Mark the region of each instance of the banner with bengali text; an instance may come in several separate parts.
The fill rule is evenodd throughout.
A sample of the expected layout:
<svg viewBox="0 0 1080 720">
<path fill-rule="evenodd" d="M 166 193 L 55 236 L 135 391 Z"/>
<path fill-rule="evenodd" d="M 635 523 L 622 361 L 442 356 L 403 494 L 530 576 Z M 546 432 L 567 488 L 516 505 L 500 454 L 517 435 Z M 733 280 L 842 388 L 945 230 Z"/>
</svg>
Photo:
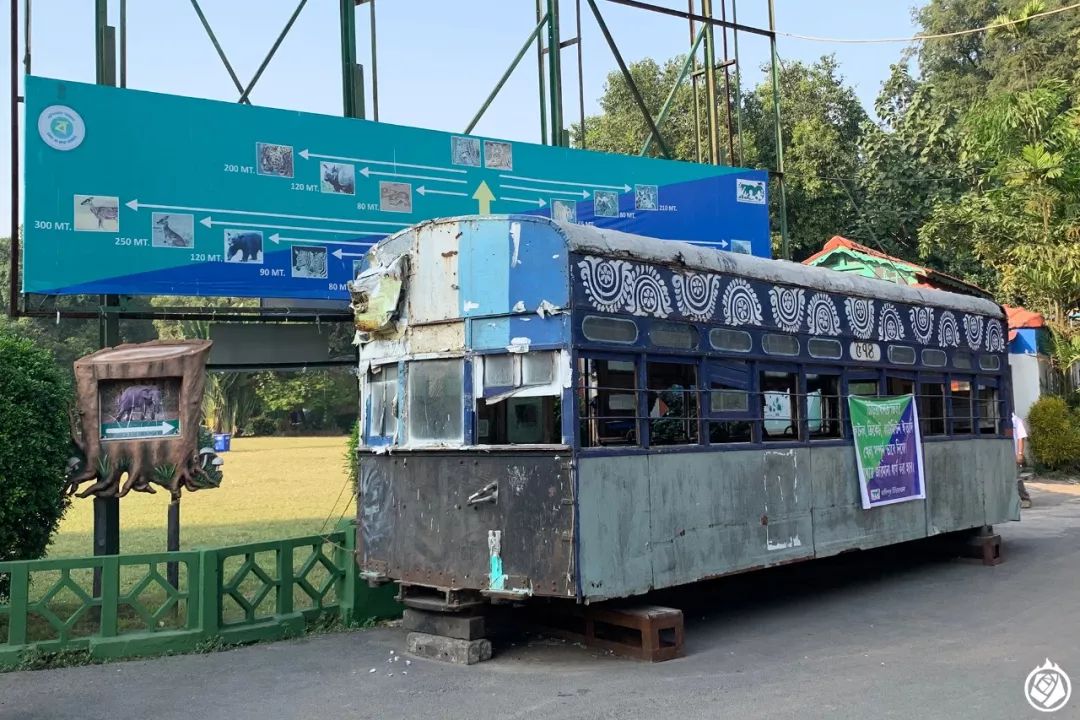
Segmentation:
<svg viewBox="0 0 1080 720">
<path fill-rule="evenodd" d="M 916 405 L 913 394 L 882 398 L 849 396 L 848 401 L 856 454 L 862 506 L 867 509 L 890 504 L 925 498 L 926 494 L 922 449 Z"/>
</svg>

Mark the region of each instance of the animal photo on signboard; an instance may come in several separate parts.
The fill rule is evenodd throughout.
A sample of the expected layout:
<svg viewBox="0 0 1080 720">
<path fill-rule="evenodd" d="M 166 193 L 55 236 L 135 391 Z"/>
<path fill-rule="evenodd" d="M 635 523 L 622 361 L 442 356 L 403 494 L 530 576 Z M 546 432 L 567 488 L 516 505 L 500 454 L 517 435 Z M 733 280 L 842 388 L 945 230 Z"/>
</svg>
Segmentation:
<svg viewBox="0 0 1080 720">
<path fill-rule="evenodd" d="M 119 231 L 119 198 L 115 196 L 104 196 L 74 195 L 74 228 L 78 231 L 114 232 Z"/>
<path fill-rule="evenodd" d="M 238 229 L 226 229 L 224 235 L 225 262 L 234 263 L 244 263 L 263 264 L 263 235 L 261 231 Z"/>
<path fill-rule="evenodd" d="M 485 166 L 491 169 L 512 170 L 512 146 L 510 142 L 494 141 L 484 141 L 485 162 Z"/>
<path fill-rule="evenodd" d="M 575 201 L 571 201 L 556 199 L 551 200 L 551 207 L 552 219 L 562 222 L 575 223 L 577 220 L 576 205 Z"/>
<path fill-rule="evenodd" d="M 257 174 L 290 178 L 294 176 L 293 155 L 293 150 L 292 146 L 264 143 L 257 143 Z"/>
<path fill-rule="evenodd" d="M 143 379 L 101 381 L 98 388 L 101 435 L 103 440 L 131 439 L 144 436 L 157 437 L 179 432 L 180 378 L 141 378 Z"/>
<path fill-rule="evenodd" d="M 594 191 L 594 215 L 600 217 L 617 217 L 619 196 L 617 192 L 611 191 L 598 191 Z"/>
<path fill-rule="evenodd" d="M 292 246 L 292 277 L 299 278 L 307 278 L 324 279 L 328 278 L 327 267 L 327 252 L 325 247 Z"/>
<path fill-rule="evenodd" d="M 635 210 L 658 210 L 658 187 L 655 185 L 635 185 Z"/>
<path fill-rule="evenodd" d="M 352 164 L 328 162 L 320 162 L 321 192 L 326 193 L 355 195 L 355 168 Z"/>
<path fill-rule="evenodd" d="M 455 165 L 461 165 L 475 167 L 479 167 L 481 163 L 480 140 L 476 138 L 455 136 L 451 138 L 451 147 L 452 163 Z"/>
<path fill-rule="evenodd" d="M 410 184 L 397 182 L 380 182 L 380 210 L 388 212 L 395 212 L 412 213 L 412 189 Z"/>
<path fill-rule="evenodd" d="M 152 247 L 192 248 L 194 244 L 194 216 L 190 214 L 180 214 L 152 213 Z"/>
</svg>

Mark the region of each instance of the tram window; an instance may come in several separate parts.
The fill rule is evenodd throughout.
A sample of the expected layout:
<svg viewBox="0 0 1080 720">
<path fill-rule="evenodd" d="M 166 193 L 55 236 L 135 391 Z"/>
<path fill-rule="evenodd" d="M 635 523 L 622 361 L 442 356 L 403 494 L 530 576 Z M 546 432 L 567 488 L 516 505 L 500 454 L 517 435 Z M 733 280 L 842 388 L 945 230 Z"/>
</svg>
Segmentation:
<svg viewBox="0 0 1080 720">
<path fill-rule="evenodd" d="M 709 361 L 706 365 L 708 394 L 708 442 L 715 444 L 742 442 L 750 442 L 752 438 L 753 411 L 750 400 L 750 391 L 752 378 L 748 364 L 742 361 L 726 360 Z"/>
<path fill-rule="evenodd" d="M 494 404 L 479 403 L 477 407 L 477 439 L 480 444 L 553 444 L 561 441 L 561 430 L 558 425 L 560 398 L 556 396 L 541 396 L 537 397 L 518 397 L 508 398 Z"/>
<path fill-rule="evenodd" d="M 1000 370 L 1000 357 L 993 355 L 982 355 L 979 359 L 979 368 L 985 371 L 994 372 Z"/>
<path fill-rule="evenodd" d="M 762 395 L 763 441 L 797 440 L 799 423 L 798 376 L 793 373 L 763 371 L 760 375 L 760 384 Z"/>
<path fill-rule="evenodd" d="M 916 354 L 914 349 L 906 346 L 890 345 L 887 350 L 887 354 L 889 362 L 896 364 L 910 365 L 915 363 L 916 359 Z"/>
<path fill-rule="evenodd" d="M 408 438 L 411 443 L 427 444 L 446 443 L 461 443 L 463 432 L 463 361 L 459 359 L 414 361 L 409 364 L 407 401 L 408 411 Z"/>
<path fill-rule="evenodd" d="M 812 338 L 808 340 L 808 352 L 812 357 L 820 359 L 840 359 L 842 356 L 842 347 L 840 342 L 835 340 L 820 338 Z"/>
<path fill-rule="evenodd" d="M 886 394 L 889 396 L 896 396 L 908 394 L 913 394 L 914 390 L 914 380 L 907 378 L 892 376 L 886 376 Z"/>
<path fill-rule="evenodd" d="M 765 353 L 773 355 L 795 356 L 799 354 L 800 347 L 799 340 L 794 336 L 769 333 L 762 336 L 762 347 Z"/>
<path fill-rule="evenodd" d="M 807 373 L 806 378 L 807 390 L 807 427 L 811 439 L 837 438 L 841 437 L 841 410 L 838 375 Z"/>
<path fill-rule="evenodd" d="M 638 445 L 637 418 L 638 405 L 634 362 L 627 360 L 610 360 L 583 358 L 578 361 L 578 391 L 580 444 L 585 447 Z"/>
<path fill-rule="evenodd" d="M 972 369 L 973 357 L 971 353 L 966 351 L 958 351 L 954 353 L 953 360 L 953 366 L 959 369 L 963 369 L 968 370 Z"/>
<path fill-rule="evenodd" d="M 921 432 L 923 436 L 940 435 L 945 434 L 946 430 L 945 405 L 945 384 L 939 380 L 931 382 L 920 382 L 917 404 Z"/>
<path fill-rule="evenodd" d="M 849 395 L 860 396 L 869 396 L 873 397 L 879 395 L 879 388 L 878 381 L 874 379 L 853 379 L 848 381 L 848 391 Z"/>
<path fill-rule="evenodd" d="M 1000 407 L 997 387 L 980 385 L 978 389 L 977 402 L 979 434 L 997 434 L 1000 424 Z"/>
<path fill-rule="evenodd" d="M 952 434 L 969 434 L 973 431 L 972 414 L 972 400 L 971 381 L 954 379 L 950 382 L 950 390 Z"/>
<path fill-rule="evenodd" d="M 485 388 L 505 388 L 517 386 L 515 374 L 515 356 L 508 354 L 503 355 L 488 355 L 483 357 L 484 381 Z"/>
<path fill-rule="evenodd" d="M 631 320 L 612 317 L 590 316 L 585 317 L 582 322 L 582 332 L 586 339 L 593 341 L 623 344 L 632 344 L 637 341 L 638 333 L 636 324 Z"/>
<path fill-rule="evenodd" d="M 657 346 L 681 349 L 696 349 L 698 342 L 698 336 L 696 328 L 687 324 L 658 321 L 654 321 L 649 331 L 649 336 L 652 343 Z"/>
<path fill-rule="evenodd" d="M 749 333 L 744 331 L 715 328 L 709 331 L 709 339 L 710 343 L 715 350 L 740 353 L 749 352 L 752 348 L 752 339 Z"/>
<path fill-rule="evenodd" d="M 695 365 L 678 363 L 648 362 L 646 367 L 649 413 L 649 445 L 694 444 L 698 442 L 698 402 L 697 369 Z"/>
<path fill-rule="evenodd" d="M 554 380 L 555 364 L 555 353 L 547 352 L 531 352 L 519 356 L 521 360 L 521 384 L 526 386 L 550 384 Z"/>
<path fill-rule="evenodd" d="M 369 371 L 367 386 L 370 403 L 369 410 L 368 433 L 369 437 L 385 437 L 392 436 L 396 430 L 397 406 L 398 369 L 396 363 L 374 367 Z"/>
<path fill-rule="evenodd" d="M 922 364 L 931 367 L 944 367 L 947 363 L 947 355 L 943 350 L 927 348 L 922 351 Z"/>
</svg>

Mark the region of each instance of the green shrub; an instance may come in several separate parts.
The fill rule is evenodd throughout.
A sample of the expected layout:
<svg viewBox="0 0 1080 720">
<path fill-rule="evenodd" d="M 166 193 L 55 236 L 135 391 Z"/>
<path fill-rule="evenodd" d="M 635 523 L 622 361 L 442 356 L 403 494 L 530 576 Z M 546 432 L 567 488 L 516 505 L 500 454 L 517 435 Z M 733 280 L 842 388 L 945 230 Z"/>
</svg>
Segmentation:
<svg viewBox="0 0 1080 720">
<path fill-rule="evenodd" d="M 65 494 L 65 471 L 71 448 L 68 414 L 71 403 L 70 385 L 50 353 L 36 347 L 31 340 L 0 330 L 0 561 L 42 557 L 70 501 Z"/>
<path fill-rule="evenodd" d="M 1064 399 L 1054 396 L 1042 396 L 1030 409 L 1027 421 L 1031 450 L 1036 463 L 1050 469 L 1056 469 L 1080 466 L 1080 414 L 1070 409 Z"/>
<path fill-rule="evenodd" d="M 360 426 L 358 420 L 355 421 L 349 434 L 346 451 L 343 460 L 347 476 L 350 481 L 355 495 L 358 488 L 358 455 Z"/>
<path fill-rule="evenodd" d="M 251 419 L 249 426 L 249 434 L 256 436 L 269 436 L 277 433 L 279 425 L 278 421 L 272 418 L 264 416 L 258 416 Z"/>
</svg>

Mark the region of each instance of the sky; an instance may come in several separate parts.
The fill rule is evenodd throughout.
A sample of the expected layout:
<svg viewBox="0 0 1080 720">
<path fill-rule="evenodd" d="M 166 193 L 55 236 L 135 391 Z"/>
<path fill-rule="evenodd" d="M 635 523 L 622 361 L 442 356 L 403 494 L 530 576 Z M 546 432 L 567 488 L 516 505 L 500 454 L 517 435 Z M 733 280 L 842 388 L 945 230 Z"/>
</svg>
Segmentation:
<svg viewBox="0 0 1080 720">
<path fill-rule="evenodd" d="M 379 121 L 457 132 L 465 128 L 535 25 L 534 0 L 377 0 Z M 128 88 L 232 101 L 239 96 L 188 0 L 128 0 Z M 250 96 L 254 104 L 335 115 L 341 115 L 340 39 L 337 0 L 310 0 Z M 846 38 L 911 36 L 918 31 L 911 17 L 914 0 L 775 0 L 776 29 L 797 34 Z M 94 83 L 93 1 L 89 0 L 32 0 L 31 65 L 32 74 Z M 242 82 L 248 82 L 297 4 L 293 0 L 200 0 L 203 10 Z M 835 53 L 842 73 L 869 111 L 891 64 L 899 60 L 904 44 L 845 45 L 779 37 L 777 50 L 782 61 L 812 61 L 824 54 Z M 686 22 L 602 1 L 597 3 L 627 63 L 649 56 L 661 60 L 688 50 L 689 34 Z M 540 131 L 535 54 L 529 53 L 473 132 L 520 141 L 540 142 Z M 618 67 L 586 3 L 582 0 L 582 37 L 585 113 L 596 114 L 607 74 Z M 763 78 L 758 68 L 769 59 L 768 39 L 739 33 L 740 60 L 752 84 Z M 564 111 L 569 123 L 579 116 L 576 51 L 563 51 Z M 0 196 L 0 234 L 7 235 L 10 215 L 10 149 L 6 144 L 0 156 L 0 177 L 6 178 Z M 767 0 L 738 0 L 738 20 L 745 25 L 767 27 Z M 370 81 L 370 33 L 367 6 L 357 8 L 358 56 Z M 561 0 L 562 38 L 574 37 L 574 0 Z M 5 101 L 0 136 L 7 142 L 11 124 Z M 6 102 L 11 87 L 6 66 L 0 84 Z M 654 4 L 685 9 L 683 0 L 653 0 Z M 119 0 L 110 0 L 110 21 L 117 25 Z M 3 58 L 9 55 L 9 37 L 2 33 Z M 371 86 L 367 87 L 369 119 L 371 115 Z M 717 16 L 722 0 L 714 0 Z"/>
</svg>

